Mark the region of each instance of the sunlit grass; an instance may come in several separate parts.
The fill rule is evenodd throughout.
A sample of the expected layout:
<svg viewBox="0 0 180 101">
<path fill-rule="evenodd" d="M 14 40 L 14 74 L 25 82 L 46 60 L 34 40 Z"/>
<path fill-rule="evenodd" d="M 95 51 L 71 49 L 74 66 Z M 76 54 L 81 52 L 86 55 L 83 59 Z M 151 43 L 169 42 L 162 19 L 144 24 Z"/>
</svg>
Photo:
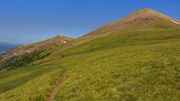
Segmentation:
<svg viewBox="0 0 180 101">
<path fill-rule="evenodd" d="M 64 51 L 59 55 L 64 55 L 64 57 L 46 63 L 40 64 L 34 64 L 20 68 L 0 73 L 0 101 L 45 101 L 51 92 L 52 88 L 61 77 L 65 74 L 67 75 L 67 79 L 63 82 L 58 94 L 56 98 L 57 101 L 122 101 L 137 101 L 135 100 L 144 101 L 179 101 L 180 90 L 180 30 L 177 28 L 172 28 L 164 30 L 162 29 L 146 30 L 130 30 L 125 32 L 118 35 L 110 36 L 103 38 L 97 39 L 73 48 Z"/>
<path fill-rule="evenodd" d="M 111 100 L 113 101 L 126 100 L 130 101 L 139 100 L 143 101 L 149 99 L 147 100 L 154 101 L 154 100 L 161 101 L 167 100 L 174 101 L 178 101 L 180 92 L 179 90 L 180 79 L 179 81 L 180 65 L 180 53 L 179 55 L 180 48 L 180 44 L 179 46 L 180 41 L 175 42 L 165 43 L 150 45 L 145 45 L 125 47 L 121 47 L 87 54 L 79 55 L 75 55 L 72 59 L 72 57 L 67 58 L 64 62 L 65 66 L 70 68 L 69 73 L 71 75 L 67 81 L 65 81 L 64 85 L 60 91 L 57 100 L 59 101 L 63 100 L 82 101 L 86 100 L 87 101 L 107 101 Z M 67 62 L 74 58 L 73 62 Z"/>
</svg>

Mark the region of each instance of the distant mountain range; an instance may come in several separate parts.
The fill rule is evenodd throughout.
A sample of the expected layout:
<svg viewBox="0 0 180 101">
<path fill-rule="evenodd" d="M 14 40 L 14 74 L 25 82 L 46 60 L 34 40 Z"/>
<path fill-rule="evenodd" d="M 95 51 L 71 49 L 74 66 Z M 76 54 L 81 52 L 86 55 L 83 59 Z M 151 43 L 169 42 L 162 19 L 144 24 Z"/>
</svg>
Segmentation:
<svg viewBox="0 0 180 101">
<path fill-rule="evenodd" d="M 8 43 L 0 42 L 0 54 L 2 54 L 18 46 L 18 45 Z"/>
</svg>

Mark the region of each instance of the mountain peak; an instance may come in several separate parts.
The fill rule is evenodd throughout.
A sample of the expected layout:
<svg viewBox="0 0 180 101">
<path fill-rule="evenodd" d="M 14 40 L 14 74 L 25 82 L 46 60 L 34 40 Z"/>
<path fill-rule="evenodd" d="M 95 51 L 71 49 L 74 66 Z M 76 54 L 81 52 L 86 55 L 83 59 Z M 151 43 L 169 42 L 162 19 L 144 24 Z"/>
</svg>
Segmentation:
<svg viewBox="0 0 180 101">
<path fill-rule="evenodd" d="M 171 25 L 180 24 L 180 22 L 179 21 L 174 19 L 170 17 L 165 15 L 165 14 L 159 12 L 148 8 L 144 8 L 146 9 L 142 9 L 135 12 L 120 20 L 113 23 L 111 23 L 90 33 L 80 38 L 83 40 L 89 40 L 95 38 L 109 35 L 115 33 L 119 33 L 124 30 L 126 30 L 130 28 L 139 28 L 139 29 L 151 27 L 156 26 L 162 26 Z"/>
<path fill-rule="evenodd" d="M 58 35 L 50 39 L 52 39 L 56 38 L 54 39 L 58 38 L 62 38 L 71 39 L 73 39 L 66 36 L 62 35 Z"/>
<path fill-rule="evenodd" d="M 132 14 L 127 17 L 128 18 L 135 18 L 133 17 L 140 18 L 149 18 L 147 17 L 155 19 L 158 18 L 168 20 L 173 19 L 171 17 L 167 16 L 166 15 L 155 10 L 149 9 L 150 8 L 147 8 L 139 10 Z"/>
<path fill-rule="evenodd" d="M 154 10 L 149 8 L 146 8 L 142 9 L 138 10 L 138 11 L 145 12 L 157 12 Z"/>
<path fill-rule="evenodd" d="M 137 11 L 134 13 L 132 14 L 143 14 L 156 15 L 165 15 L 155 10 L 147 8 L 144 9 L 141 9 Z"/>
</svg>

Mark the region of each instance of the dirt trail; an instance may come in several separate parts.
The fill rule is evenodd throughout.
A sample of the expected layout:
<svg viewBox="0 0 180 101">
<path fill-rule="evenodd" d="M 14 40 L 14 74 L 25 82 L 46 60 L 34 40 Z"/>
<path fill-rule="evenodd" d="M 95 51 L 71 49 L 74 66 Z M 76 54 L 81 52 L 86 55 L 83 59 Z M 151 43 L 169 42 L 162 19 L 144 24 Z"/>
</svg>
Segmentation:
<svg viewBox="0 0 180 101">
<path fill-rule="evenodd" d="M 59 91 L 63 83 L 67 78 L 67 77 L 68 76 L 64 75 L 61 80 L 59 80 L 57 84 L 56 84 L 51 92 L 50 96 L 49 96 L 47 101 L 55 101 L 55 98 Z"/>
</svg>

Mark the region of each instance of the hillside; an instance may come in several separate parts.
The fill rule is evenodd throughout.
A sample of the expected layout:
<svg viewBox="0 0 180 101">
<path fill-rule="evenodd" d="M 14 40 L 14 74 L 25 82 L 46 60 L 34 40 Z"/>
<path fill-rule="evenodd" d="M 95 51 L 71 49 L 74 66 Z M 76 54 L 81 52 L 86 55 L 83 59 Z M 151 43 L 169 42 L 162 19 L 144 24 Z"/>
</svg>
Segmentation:
<svg viewBox="0 0 180 101">
<path fill-rule="evenodd" d="M 1 63 L 0 66 L 0 70 L 3 69 L 10 68 L 14 68 L 28 64 L 33 62 L 44 58 L 51 55 L 51 53 L 55 51 L 57 47 L 58 49 L 61 48 L 66 45 L 70 43 L 73 39 L 62 36 L 57 36 L 55 37 L 41 42 L 30 44 L 24 45 L 11 50 L 0 58 Z"/>
<path fill-rule="evenodd" d="M 157 11 L 155 11 L 151 9 L 144 9 L 140 10 L 135 12 L 136 13 L 131 14 L 128 16 L 120 20 L 110 24 L 106 25 L 105 26 L 90 33 L 84 36 L 80 37 L 80 41 L 86 41 L 98 38 L 99 37 L 107 36 L 110 35 L 120 33 L 120 32 L 135 28 L 138 29 L 136 28 L 142 29 L 140 28 L 147 29 L 153 27 L 158 27 L 158 28 L 171 26 L 172 25 L 176 25 L 178 21 L 177 20 L 163 14 Z"/>
<path fill-rule="evenodd" d="M 114 47 L 114 45 L 113 44 L 123 44 L 121 45 L 125 44 L 120 42 L 122 41 L 126 41 L 124 42 L 131 40 L 129 36 L 128 37 L 129 33 L 133 33 L 137 36 L 135 33 L 142 33 L 137 35 L 141 37 L 142 34 L 149 33 L 155 37 L 156 39 L 156 35 L 154 34 L 162 35 L 162 39 L 164 37 L 169 37 L 169 35 L 164 34 L 163 33 L 163 32 L 167 33 L 166 31 L 173 30 L 176 32 L 176 29 L 179 29 L 180 25 L 176 23 L 178 20 L 174 19 L 159 12 L 149 9 L 143 9 L 138 11 L 120 20 L 113 23 L 107 25 L 94 31 L 83 36 L 74 41 L 75 50 L 71 49 L 70 49 L 73 53 L 73 54 L 77 51 L 85 51 L 85 49 L 78 49 L 76 48 L 82 47 L 86 48 L 90 50 L 94 50 L 94 48 L 100 48 L 100 50 L 102 46 L 109 47 Z M 110 37 L 108 36 L 112 36 L 117 37 L 116 40 L 113 40 L 113 43 L 112 42 L 108 43 L 109 42 L 104 43 L 104 38 L 102 37 Z M 120 34 L 125 35 L 126 37 L 126 38 L 122 40 L 115 35 L 119 35 Z M 97 44 L 92 42 L 95 42 L 98 41 L 97 43 L 101 43 L 101 46 L 97 46 Z M 95 41 L 89 42 L 87 41 L 92 41 L 90 40 L 97 40 Z M 103 43 L 99 41 L 103 40 Z M 138 41 L 139 40 L 134 39 L 134 40 Z M 82 44 L 84 44 L 85 42 L 86 46 Z M 90 45 L 86 45 L 89 43 L 90 43 Z M 106 45 L 108 44 L 112 44 L 112 45 Z M 69 51 L 67 50 L 65 53 L 66 53 Z M 148 35 L 147 36 L 148 38 Z M 144 39 L 145 41 L 145 38 Z M 88 47 L 90 48 L 87 48 Z"/>
<path fill-rule="evenodd" d="M 56 46 L 50 51 L 51 55 L 44 58 L 39 63 L 38 60 L 33 62 L 33 64 L 23 66 L 7 71 L 1 71 L 0 76 L 0 101 L 179 101 L 180 89 L 180 81 L 179 77 L 180 71 L 180 28 L 179 24 L 172 22 L 176 20 L 158 12 L 149 9 L 145 9 L 136 12 L 123 19 L 103 27 L 93 32 L 72 41 L 66 45 L 58 43 L 58 47 Z M 32 46 L 36 46 L 34 43 Z M 58 58 L 54 58 L 55 55 Z"/>
<path fill-rule="evenodd" d="M 12 50 L 4 56 L 4 59 L 2 61 L 6 60 L 13 57 L 14 56 L 19 56 L 23 55 L 27 53 L 32 53 L 36 51 L 46 49 L 50 47 L 62 44 L 65 44 L 73 40 L 73 39 L 62 36 L 56 36 L 56 37 L 40 42 L 32 44 L 29 44 L 18 47 L 17 48 Z"/>
</svg>

